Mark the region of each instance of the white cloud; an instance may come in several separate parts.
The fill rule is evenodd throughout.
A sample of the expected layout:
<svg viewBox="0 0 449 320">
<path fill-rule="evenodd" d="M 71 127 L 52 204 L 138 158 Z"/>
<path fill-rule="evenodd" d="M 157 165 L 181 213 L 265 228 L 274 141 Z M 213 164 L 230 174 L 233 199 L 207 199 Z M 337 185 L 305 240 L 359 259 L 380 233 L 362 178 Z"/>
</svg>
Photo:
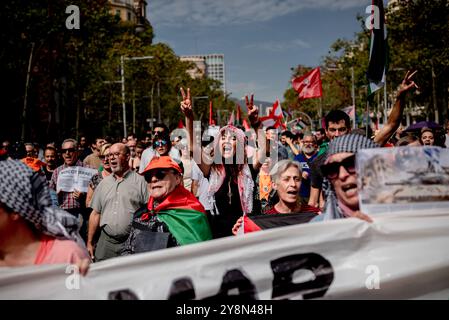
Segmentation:
<svg viewBox="0 0 449 320">
<path fill-rule="evenodd" d="M 246 94 L 261 92 L 267 89 L 269 87 L 253 81 L 249 81 L 247 82 L 232 82 L 228 84 L 228 92 L 232 92 L 232 96 L 238 98 L 238 99 L 242 98 Z"/>
<path fill-rule="evenodd" d="M 174 26 L 192 25 L 205 26 L 237 25 L 256 22 L 264 22 L 306 9 L 315 9 L 342 10 L 350 8 L 363 6 L 360 0 L 228 0 L 224 1 L 214 0 L 154 0 L 149 2 L 148 7 L 148 14 L 151 22 L 159 25 Z"/>
<path fill-rule="evenodd" d="M 298 39 L 297 39 L 282 42 L 278 41 L 268 41 L 261 43 L 255 43 L 247 45 L 243 48 L 248 49 L 261 50 L 265 51 L 280 52 L 296 48 L 303 48 L 307 49 L 312 47 L 311 46 L 310 44 L 302 40 Z"/>
</svg>

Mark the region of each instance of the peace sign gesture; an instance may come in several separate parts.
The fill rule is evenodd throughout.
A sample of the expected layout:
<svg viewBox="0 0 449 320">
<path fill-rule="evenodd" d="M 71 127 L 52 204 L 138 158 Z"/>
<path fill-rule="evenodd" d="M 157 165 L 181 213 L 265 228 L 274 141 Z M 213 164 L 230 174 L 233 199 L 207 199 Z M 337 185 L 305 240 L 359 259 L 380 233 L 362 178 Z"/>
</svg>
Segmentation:
<svg viewBox="0 0 449 320">
<path fill-rule="evenodd" d="M 410 71 L 408 71 L 404 79 L 400 85 L 399 87 L 398 96 L 401 96 L 405 94 L 405 93 L 413 88 L 420 89 L 412 79 L 412 77 L 418 72 L 417 70 L 410 74 Z"/>
<path fill-rule="evenodd" d="M 182 113 L 188 118 L 193 118 L 193 111 L 191 102 L 190 89 L 191 88 L 187 88 L 187 95 L 185 92 L 183 88 L 181 87 L 180 89 L 182 97 L 182 100 L 180 105 Z"/>
<path fill-rule="evenodd" d="M 250 100 L 248 99 L 248 95 L 245 95 L 245 101 L 248 111 L 248 117 L 252 125 L 257 123 L 259 119 L 258 114 L 258 109 L 255 105 L 254 107 L 254 94 L 251 94 Z"/>
</svg>

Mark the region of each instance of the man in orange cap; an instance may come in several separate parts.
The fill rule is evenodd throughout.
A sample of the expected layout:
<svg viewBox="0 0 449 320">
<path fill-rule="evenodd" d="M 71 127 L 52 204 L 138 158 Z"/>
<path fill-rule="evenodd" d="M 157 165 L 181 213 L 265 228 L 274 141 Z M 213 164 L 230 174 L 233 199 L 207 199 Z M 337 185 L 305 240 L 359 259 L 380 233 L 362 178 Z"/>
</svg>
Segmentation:
<svg viewBox="0 0 449 320">
<path fill-rule="evenodd" d="M 150 251 L 199 242 L 211 239 L 211 234 L 204 208 L 194 195 L 183 186 L 182 169 L 170 156 L 162 156 L 153 158 L 142 173 L 149 186 L 150 198 L 147 205 L 135 212 L 133 219 L 132 229 L 124 248 L 123 255 Z"/>
</svg>

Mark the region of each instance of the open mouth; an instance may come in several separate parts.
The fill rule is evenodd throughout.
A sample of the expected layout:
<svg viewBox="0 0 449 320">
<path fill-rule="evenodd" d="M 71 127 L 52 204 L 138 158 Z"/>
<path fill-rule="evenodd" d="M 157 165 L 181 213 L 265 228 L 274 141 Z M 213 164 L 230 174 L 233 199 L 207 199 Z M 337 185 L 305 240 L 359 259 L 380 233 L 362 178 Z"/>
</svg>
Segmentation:
<svg viewBox="0 0 449 320">
<path fill-rule="evenodd" d="M 232 152 L 232 145 L 228 144 L 224 144 L 222 148 L 224 153 L 228 153 Z"/>
<path fill-rule="evenodd" d="M 298 192 L 294 190 L 289 190 L 291 191 L 287 191 L 287 194 L 293 195 L 297 195 L 298 193 Z"/>
<path fill-rule="evenodd" d="M 357 185 L 352 183 L 350 184 L 349 184 L 342 186 L 342 190 L 345 192 L 351 191 L 352 192 L 356 192 L 357 190 Z"/>
</svg>

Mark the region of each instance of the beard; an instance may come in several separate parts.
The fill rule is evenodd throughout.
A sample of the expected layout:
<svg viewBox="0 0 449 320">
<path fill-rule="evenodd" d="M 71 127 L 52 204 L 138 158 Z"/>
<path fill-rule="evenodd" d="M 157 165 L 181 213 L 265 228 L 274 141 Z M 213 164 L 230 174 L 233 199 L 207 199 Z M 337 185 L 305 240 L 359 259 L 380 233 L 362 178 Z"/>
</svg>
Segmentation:
<svg viewBox="0 0 449 320">
<path fill-rule="evenodd" d="M 114 173 L 119 173 L 123 171 L 123 167 L 120 163 L 116 163 L 118 164 L 114 167 L 111 166 L 111 171 Z"/>
<path fill-rule="evenodd" d="M 315 148 L 313 147 L 309 147 L 305 146 L 307 147 L 303 147 L 303 152 L 308 155 L 313 154 L 315 152 Z"/>
</svg>

